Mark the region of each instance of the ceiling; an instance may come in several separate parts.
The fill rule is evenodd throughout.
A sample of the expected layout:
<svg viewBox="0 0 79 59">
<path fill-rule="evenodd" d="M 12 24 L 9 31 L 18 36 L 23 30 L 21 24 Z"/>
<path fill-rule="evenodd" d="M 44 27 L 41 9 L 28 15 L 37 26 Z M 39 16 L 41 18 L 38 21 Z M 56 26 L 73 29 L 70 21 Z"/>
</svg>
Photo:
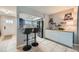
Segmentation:
<svg viewBox="0 0 79 59">
<path fill-rule="evenodd" d="M 75 6 L 25 6 L 27 7 L 37 11 L 41 13 L 50 15 L 51 14 L 62 11 L 63 10 L 73 8 Z"/>
<path fill-rule="evenodd" d="M 42 14 L 47 14 L 47 15 L 50 15 L 50 14 L 56 13 L 56 12 L 59 12 L 66 9 L 73 8 L 73 6 L 25 6 L 26 10 L 25 11 L 29 8 L 31 9 L 39 12 L 39 13 L 42 13 Z M 1 14 L 5 14 L 7 12 L 7 9 L 9 12 L 8 12 L 8 15 L 16 15 L 17 12 L 16 12 L 16 6 L 0 6 L 0 16 Z M 5 10 L 3 11 L 3 9 Z M 2 9 L 2 10 L 1 9 Z M 23 10 L 23 9 L 22 10 Z M 5 11 L 5 12 L 4 11 Z"/>
<path fill-rule="evenodd" d="M 0 6 L 0 15 L 7 15 L 16 16 L 16 6 Z"/>
<path fill-rule="evenodd" d="M 41 18 L 42 17 L 39 17 L 27 14 L 21 13 L 20 12 L 19 17 L 24 19 L 27 20 L 37 20 Z"/>
<path fill-rule="evenodd" d="M 46 14 L 46 15 L 50 15 L 54 13 L 60 12 L 67 9 L 73 8 L 74 6 L 18 6 L 18 8 L 17 8 L 17 12 L 19 12 L 20 13 L 20 17 L 26 19 L 26 18 L 31 20 L 32 19 L 33 20 L 34 19 L 35 20 L 35 18 L 39 18 L 42 17 L 42 15 Z M 41 15 L 41 16 L 40 16 Z"/>
</svg>

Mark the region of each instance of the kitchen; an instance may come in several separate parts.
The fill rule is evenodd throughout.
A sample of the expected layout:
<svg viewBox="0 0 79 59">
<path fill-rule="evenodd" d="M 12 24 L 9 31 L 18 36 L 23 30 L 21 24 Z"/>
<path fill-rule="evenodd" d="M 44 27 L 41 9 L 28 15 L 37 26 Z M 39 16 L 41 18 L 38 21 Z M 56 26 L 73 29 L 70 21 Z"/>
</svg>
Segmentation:
<svg viewBox="0 0 79 59">
<path fill-rule="evenodd" d="M 52 42 L 53 43 L 54 42 L 60 45 L 74 49 L 74 46 L 78 43 L 77 34 L 77 15 L 78 7 L 76 6 L 68 6 L 70 7 L 64 6 L 41 6 L 43 7 L 39 6 L 40 7 L 35 6 L 31 7 L 33 6 L 19 6 L 18 9 L 18 14 L 17 12 L 18 16 L 18 20 L 20 17 L 26 19 L 30 18 L 29 19 L 34 16 L 42 18 L 43 22 L 44 22 L 43 27 L 43 38 L 40 37 L 37 35 L 37 39 L 38 37 L 41 39 L 39 40 L 38 38 L 37 40 L 38 42 L 42 40 L 43 39 L 44 39 L 45 42 L 47 40 Z M 18 33 L 20 32 L 16 33 L 18 34 L 17 42 L 20 43 L 21 41 L 21 44 L 22 45 L 18 45 L 22 50 L 22 46 L 26 45 L 25 44 L 24 42 L 26 42 L 23 40 L 27 38 L 23 37 L 24 38 L 20 37 L 22 38 L 19 37 L 20 33 L 19 35 Z M 20 14 L 25 14 L 26 16 L 22 15 L 20 16 Z M 32 15 L 29 17 L 27 15 L 28 15 Z M 19 42 L 19 41 L 20 39 L 22 40 Z M 47 50 L 49 48 L 48 46 Z M 19 24 L 18 27 L 19 29 Z M 32 39 L 31 37 L 30 39 Z M 30 42 L 29 44 L 31 44 Z M 19 23 L 19 20 L 18 21 Z"/>
</svg>

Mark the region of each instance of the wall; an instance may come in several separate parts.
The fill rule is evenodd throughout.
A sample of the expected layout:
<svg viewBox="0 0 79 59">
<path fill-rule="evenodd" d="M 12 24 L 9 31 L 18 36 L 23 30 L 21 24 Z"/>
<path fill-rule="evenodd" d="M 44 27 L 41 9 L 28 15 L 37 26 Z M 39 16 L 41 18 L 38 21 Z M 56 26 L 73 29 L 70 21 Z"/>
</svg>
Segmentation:
<svg viewBox="0 0 79 59">
<path fill-rule="evenodd" d="M 77 38 L 78 40 L 77 41 L 79 45 L 79 7 L 78 5 L 78 9 L 77 18 Z"/>
<path fill-rule="evenodd" d="M 78 11 L 78 7 L 75 7 L 74 10 L 74 16 L 76 27 L 76 29 L 74 33 L 74 43 L 77 44 L 79 43 L 77 36 L 77 22 L 78 18 L 77 20 L 78 16 L 77 18 Z"/>
<path fill-rule="evenodd" d="M 0 18 L 0 37 L 1 35 L 1 16 Z"/>
<path fill-rule="evenodd" d="M 45 36 L 45 31 L 48 27 L 49 16 L 48 15 L 44 15 L 44 19 L 43 17 L 44 23 L 44 38 Z"/>
<path fill-rule="evenodd" d="M 70 27 L 72 28 L 68 28 L 68 26 L 64 26 L 65 30 L 67 28 L 66 32 L 67 31 L 75 32 L 74 33 L 74 43 L 77 43 L 77 7 L 75 7 L 73 8 L 59 12 L 58 12 L 54 14 L 50 15 L 50 18 L 53 18 L 56 23 L 59 23 L 63 21 L 64 19 L 64 15 L 69 12 L 72 12 L 73 20 L 73 26 Z"/>
<path fill-rule="evenodd" d="M 60 22 L 65 22 L 64 19 L 65 14 L 72 12 L 70 13 L 72 13 L 72 17 L 74 17 L 74 8 L 71 8 L 71 9 L 59 12 L 49 16 L 51 17 L 49 18 L 53 18 L 53 19 L 56 24 L 60 24 Z M 76 22 L 75 21 L 77 20 L 73 19 L 72 22 L 73 22 L 72 26 L 71 23 L 70 25 L 64 24 L 64 26 L 61 26 L 66 30 L 64 31 L 75 31 L 76 30 L 75 26 L 76 28 Z M 66 23 L 69 22 L 67 19 Z M 68 26 L 70 26 L 71 24 L 71 27 Z M 70 20 L 70 22 L 71 22 L 71 21 Z M 71 29 L 72 30 L 70 30 L 70 29 Z"/>
<path fill-rule="evenodd" d="M 1 29 L 1 15 L 0 17 L 0 31 Z"/>
<path fill-rule="evenodd" d="M 1 21 L 0 25 L 1 23 L 1 28 L 0 28 L 2 33 L 4 34 L 2 35 L 13 33 L 11 34 L 16 34 L 16 28 L 17 24 L 16 26 L 17 21 L 16 23 L 17 19 L 16 21 L 17 16 L 15 15 L 17 15 L 16 10 L 16 6 L 0 6 L 0 23 Z M 8 24 L 6 24 L 6 20 L 13 20 L 13 24 L 12 25 Z M 8 30 L 7 28 L 4 32 L 4 26 L 7 26 Z M 8 10 L 8 14 L 7 12 Z M 4 11 L 3 12 L 3 10 L 4 10 Z"/>
<path fill-rule="evenodd" d="M 26 39 L 26 36 L 23 34 L 21 29 L 19 29 L 19 15 L 22 13 L 31 15 L 39 17 L 43 17 L 43 13 L 42 15 L 41 13 L 31 9 L 25 6 L 26 7 L 22 6 L 19 6 L 21 7 L 17 7 L 17 19 L 18 17 L 17 23 L 18 27 L 17 25 L 17 31 L 18 29 L 17 34 L 17 46 L 19 46 L 25 44 L 24 40 Z M 32 35 L 32 34 L 31 33 L 31 35 Z"/>
<path fill-rule="evenodd" d="M 16 18 L 11 16 L 1 16 L 1 31 L 2 35 L 15 35 L 16 33 Z M 12 20 L 14 22 L 12 23 L 7 23 L 5 22 L 9 20 Z M 6 27 L 5 29 L 3 28 Z"/>
</svg>

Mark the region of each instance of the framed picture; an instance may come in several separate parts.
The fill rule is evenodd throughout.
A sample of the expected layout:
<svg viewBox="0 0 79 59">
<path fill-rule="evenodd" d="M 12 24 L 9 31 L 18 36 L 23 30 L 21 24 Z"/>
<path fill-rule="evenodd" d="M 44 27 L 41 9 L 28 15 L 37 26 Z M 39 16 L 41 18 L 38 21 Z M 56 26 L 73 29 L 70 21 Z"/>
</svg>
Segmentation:
<svg viewBox="0 0 79 59">
<path fill-rule="evenodd" d="M 71 13 L 66 13 L 64 17 L 64 20 L 73 20 L 72 13 L 70 12 Z"/>
</svg>

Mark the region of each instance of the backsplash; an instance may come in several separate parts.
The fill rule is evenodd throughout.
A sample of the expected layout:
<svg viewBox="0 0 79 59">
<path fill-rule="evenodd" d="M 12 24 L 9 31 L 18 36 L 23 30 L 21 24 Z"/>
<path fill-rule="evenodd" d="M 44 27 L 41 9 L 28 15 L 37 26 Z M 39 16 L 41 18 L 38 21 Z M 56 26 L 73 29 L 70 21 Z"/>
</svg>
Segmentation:
<svg viewBox="0 0 79 59">
<path fill-rule="evenodd" d="M 76 17 L 76 13 L 74 12 L 76 12 L 75 8 L 71 8 L 71 9 L 66 10 L 59 12 L 58 12 L 54 14 L 50 15 L 50 18 L 48 23 L 49 27 L 49 29 L 55 30 L 59 30 L 70 31 L 75 31 L 77 26 L 77 22 L 76 24 L 77 20 L 75 17 Z M 50 21 L 51 21 L 51 22 L 50 23 Z"/>
</svg>

